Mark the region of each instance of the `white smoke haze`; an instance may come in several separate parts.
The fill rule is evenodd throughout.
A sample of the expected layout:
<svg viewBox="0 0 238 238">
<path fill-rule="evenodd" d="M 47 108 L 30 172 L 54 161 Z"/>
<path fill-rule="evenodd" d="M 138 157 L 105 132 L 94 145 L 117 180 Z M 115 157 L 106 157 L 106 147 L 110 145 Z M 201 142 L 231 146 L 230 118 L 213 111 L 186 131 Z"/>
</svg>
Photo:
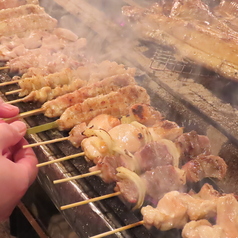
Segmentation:
<svg viewBox="0 0 238 238">
<path fill-rule="evenodd" d="M 122 15 L 121 8 L 122 4 L 115 0 L 109 1 L 90 1 L 90 6 L 93 10 L 93 12 L 89 12 L 88 3 L 84 6 L 72 0 L 68 1 L 56 0 L 57 1 L 49 0 L 40 0 L 39 2 L 41 6 L 45 8 L 46 12 L 59 21 L 59 27 L 69 29 L 80 37 L 87 39 L 88 45 L 88 54 L 96 60 L 99 61 L 106 60 L 114 60 L 122 64 L 122 57 L 128 54 L 132 51 L 135 46 L 136 39 L 130 28 L 126 19 Z M 59 2 L 62 6 L 60 6 L 55 2 Z M 125 26 L 128 25 L 128 28 Z"/>
</svg>

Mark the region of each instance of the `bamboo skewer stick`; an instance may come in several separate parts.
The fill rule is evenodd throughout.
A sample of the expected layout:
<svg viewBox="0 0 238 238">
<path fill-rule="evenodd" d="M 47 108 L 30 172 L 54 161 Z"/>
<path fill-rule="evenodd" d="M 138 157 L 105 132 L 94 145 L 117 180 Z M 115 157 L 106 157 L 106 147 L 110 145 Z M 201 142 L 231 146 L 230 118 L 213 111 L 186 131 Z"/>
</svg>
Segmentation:
<svg viewBox="0 0 238 238">
<path fill-rule="evenodd" d="M 3 86 L 5 86 L 18 83 L 20 81 L 18 80 L 11 80 L 13 81 L 9 81 L 1 83 L 0 82 L 0 87 Z"/>
<path fill-rule="evenodd" d="M 1 68 L 0 66 L 0 70 L 9 69 L 11 67 L 7 66 L 2 66 Z"/>
<path fill-rule="evenodd" d="M 94 198 L 83 201 L 70 204 L 69 205 L 61 206 L 60 209 L 63 210 L 71 208 L 78 206 L 87 204 L 93 202 L 102 200 L 113 197 L 118 196 L 122 193 L 120 192 L 117 192 L 109 194 Z"/>
<path fill-rule="evenodd" d="M 30 111 L 21 113 L 14 117 L 8 118 L 3 120 L 7 122 L 9 121 L 18 120 L 16 119 L 24 118 L 30 116 L 36 115 L 40 113 L 42 113 L 45 111 L 41 108 L 37 109 L 35 109 Z"/>
<path fill-rule="evenodd" d="M 108 236 L 114 234 L 118 232 L 124 231 L 130 229 L 144 224 L 144 221 L 143 220 L 129 225 L 124 226 L 120 228 L 115 229 L 111 231 L 106 232 L 93 236 L 89 237 L 92 238 L 100 238 Z"/>
<path fill-rule="evenodd" d="M 17 93 L 22 91 L 22 89 L 19 89 L 11 91 L 5 93 L 5 95 L 9 95 Z"/>
<path fill-rule="evenodd" d="M 37 146 L 49 144 L 59 142 L 64 141 L 69 139 L 69 137 L 62 137 L 64 138 L 59 138 L 51 140 L 39 142 L 26 145 L 23 146 L 23 148 L 29 148 Z"/>
<path fill-rule="evenodd" d="M 80 175 L 75 176 L 68 178 L 56 180 L 53 181 L 54 184 L 57 184 L 70 181 L 83 178 L 86 177 L 87 177 L 99 174 L 101 173 L 101 170 L 96 170 L 98 171 L 95 171 L 87 173 Z"/>
<path fill-rule="evenodd" d="M 78 154 L 71 155 L 61 158 L 45 162 L 37 164 L 37 165 L 35 166 L 40 167 L 48 165 L 55 163 L 61 162 L 67 160 L 78 157 L 82 156 L 86 153 L 82 152 L 80 153 L 76 153 Z"/>
<path fill-rule="evenodd" d="M 20 98 L 15 100 L 9 101 L 5 102 L 8 104 L 14 104 L 20 102 L 24 102 L 24 98 Z"/>
</svg>

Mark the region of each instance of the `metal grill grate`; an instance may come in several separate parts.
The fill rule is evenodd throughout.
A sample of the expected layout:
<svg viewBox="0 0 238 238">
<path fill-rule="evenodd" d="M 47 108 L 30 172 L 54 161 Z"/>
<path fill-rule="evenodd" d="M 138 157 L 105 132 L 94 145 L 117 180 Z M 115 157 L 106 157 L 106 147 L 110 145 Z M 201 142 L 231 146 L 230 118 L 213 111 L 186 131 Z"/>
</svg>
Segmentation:
<svg viewBox="0 0 238 238">
<path fill-rule="evenodd" d="M 188 59 L 176 59 L 174 51 L 168 48 L 165 48 L 161 46 L 157 47 L 156 51 L 152 59 L 150 66 L 151 69 L 157 71 L 170 71 L 175 72 L 181 74 L 185 74 L 188 76 L 198 76 L 207 77 L 211 75 L 211 72 L 205 69 L 201 66 L 196 65 L 194 62 Z"/>
</svg>

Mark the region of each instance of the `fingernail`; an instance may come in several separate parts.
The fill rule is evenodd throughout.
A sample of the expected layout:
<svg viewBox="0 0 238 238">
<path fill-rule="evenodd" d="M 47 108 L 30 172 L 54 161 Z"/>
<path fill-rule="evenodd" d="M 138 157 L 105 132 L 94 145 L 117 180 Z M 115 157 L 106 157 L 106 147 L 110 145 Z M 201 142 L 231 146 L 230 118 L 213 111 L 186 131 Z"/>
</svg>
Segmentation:
<svg viewBox="0 0 238 238">
<path fill-rule="evenodd" d="M 6 103 L 4 103 L 1 105 L 1 109 L 2 108 L 6 110 L 11 111 L 16 110 L 17 107 Z"/>
<path fill-rule="evenodd" d="M 26 129 L 26 127 L 25 123 L 24 123 L 20 121 L 16 121 L 12 123 L 11 122 L 11 126 L 12 126 L 20 133 L 25 133 Z"/>
</svg>

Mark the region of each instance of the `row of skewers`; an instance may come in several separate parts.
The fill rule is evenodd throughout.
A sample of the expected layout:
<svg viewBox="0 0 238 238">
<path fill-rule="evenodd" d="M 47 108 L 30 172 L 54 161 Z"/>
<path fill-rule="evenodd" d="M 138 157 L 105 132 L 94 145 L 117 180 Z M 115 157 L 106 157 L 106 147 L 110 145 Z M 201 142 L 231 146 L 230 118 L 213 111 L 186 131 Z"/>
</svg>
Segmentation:
<svg viewBox="0 0 238 238">
<path fill-rule="evenodd" d="M 191 192 L 187 193 L 186 183 L 197 182 L 206 177 L 212 177 L 216 179 L 223 179 L 226 173 L 226 164 L 223 159 L 218 156 L 211 155 L 209 139 L 205 136 L 199 135 L 195 132 L 184 133 L 182 128 L 175 123 L 164 119 L 159 111 L 150 106 L 150 98 L 145 89 L 137 85 L 135 78 L 135 69 L 109 61 L 97 63 L 85 56 L 86 44 L 86 39 L 78 37 L 70 31 L 56 27 L 57 21 L 49 16 L 35 3 L 30 5 L 23 1 L 15 1 L 19 6 L 2 10 L 5 15 L 5 19 L 1 19 L 0 25 L 9 24 L 13 26 L 14 34 L 3 29 L 0 33 L 0 39 L 2 50 L 2 60 L 11 74 L 18 74 L 9 82 L 5 82 L 0 85 L 18 84 L 20 89 L 6 94 L 18 93 L 22 98 L 7 103 L 13 103 L 33 101 L 44 103 L 40 108 L 33 111 L 20 114 L 17 118 L 21 118 L 43 112 L 46 117 L 59 118 L 49 125 L 42 125 L 37 128 L 32 128 L 27 132 L 36 133 L 54 127 L 62 131 L 70 131 L 67 138 L 28 145 L 32 147 L 64 140 L 69 140 L 76 148 L 81 147 L 82 153 L 39 164 L 39 167 L 69 159 L 83 156 L 88 160 L 92 160 L 95 165 L 90 169 L 90 173 L 63 180 L 53 181 L 58 183 L 93 175 L 99 175 L 105 183 L 115 183 L 115 193 L 85 201 L 62 206 L 62 210 L 115 196 L 119 196 L 122 200 L 133 204 L 134 209 L 140 209 L 148 196 L 159 205 L 155 208 L 148 206 L 142 208 L 143 221 L 120 229 L 126 229 L 139 225 L 154 226 L 162 230 L 168 230 L 174 228 L 183 229 L 183 237 L 193 237 L 190 233 L 192 228 L 199 234 L 202 227 L 222 237 L 230 233 L 224 224 L 223 216 L 227 204 L 232 202 L 235 212 L 237 208 L 234 195 L 221 195 L 206 183 L 199 193 Z M 216 227 L 207 220 L 215 217 L 219 218 Z M 20 26 L 30 19 L 36 24 L 25 24 L 22 30 Z M 15 17 L 10 20 L 9 15 L 16 11 Z M 233 227 L 237 224 L 231 221 L 227 227 Z M 101 237 L 108 234 L 103 234 L 95 237 Z"/>
</svg>

